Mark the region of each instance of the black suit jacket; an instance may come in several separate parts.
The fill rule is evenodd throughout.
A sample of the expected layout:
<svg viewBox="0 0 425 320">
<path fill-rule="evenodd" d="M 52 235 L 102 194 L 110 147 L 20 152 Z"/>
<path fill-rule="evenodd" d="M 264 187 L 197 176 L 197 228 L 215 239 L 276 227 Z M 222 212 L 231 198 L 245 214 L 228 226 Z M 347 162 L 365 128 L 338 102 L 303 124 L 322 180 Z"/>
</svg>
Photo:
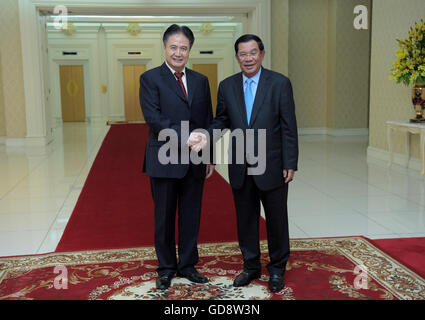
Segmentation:
<svg viewBox="0 0 425 320">
<path fill-rule="evenodd" d="M 216 117 L 209 130 L 210 135 L 213 129 L 220 129 L 229 128 L 232 132 L 236 129 L 241 129 L 245 135 L 246 129 L 253 129 L 254 135 L 254 156 L 258 156 L 258 129 L 266 129 L 266 139 L 265 170 L 263 174 L 253 176 L 255 182 L 260 189 L 266 191 L 284 185 L 283 169 L 290 169 L 297 170 L 298 154 L 298 140 L 296 119 L 292 88 L 290 80 L 282 74 L 263 68 L 260 77 L 257 89 L 251 117 L 249 124 L 247 120 L 243 86 L 242 73 L 235 74 L 222 81 L 219 86 Z M 244 164 L 236 164 L 236 144 L 232 143 L 231 150 L 232 164 L 228 164 L 230 184 L 234 189 L 242 188 L 247 170 L 247 150 L 245 142 Z"/>
<path fill-rule="evenodd" d="M 183 164 L 181 160 L 181 147 L 186 148 L 185 144 L 189 135 L 181 135 L 181 121 L 189 121 L 189 131 L 199 128 L 207 129 L 212 119 L 212 109 L 209 83 L 207 77 L 186 67 L 186 76 L 188 92 L 188 101 L 185 97 L 175 77 L 165 63 L 158 67 L 145 72 L 140 76 L 140 101 L 142 110 L 145 120 L 149 127 L 149 134 L 146 149 L 143 170 L 148 176 L 158 178 L 183 178 L 186 174 L 189 168 L 189 164 Z M 164 129 L 173 129 L 176 133 L 178 137 L 178 144 L 177 146 L 179 154 L 178 163 L 174 164 L 161 164 L 158 158 L 158 153 L 162 145 L 167 142 L 158 140 L 158 133 Z M 205 164 L 193 165 L 194 174 L 198 177 L 205 177 Z"/>
</svg>

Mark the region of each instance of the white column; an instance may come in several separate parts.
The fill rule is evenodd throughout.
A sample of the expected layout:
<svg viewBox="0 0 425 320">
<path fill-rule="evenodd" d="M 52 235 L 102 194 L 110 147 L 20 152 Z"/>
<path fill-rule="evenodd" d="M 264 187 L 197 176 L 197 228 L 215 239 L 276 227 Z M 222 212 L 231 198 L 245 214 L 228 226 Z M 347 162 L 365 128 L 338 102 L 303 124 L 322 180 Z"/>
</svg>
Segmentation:
<svg viewBox="0 0 425 320">
<path fill-rule="evenodd" d="M 51 139 L 51 129 L 46 126 L 46 106 L 44 92 L 43 65 L 41 51 L 41 39 L 39 33 L 38 11 L 31 0 L 19 0 L 19 8 L 20 26 L 23 66 L 24 87 L 26 110 L 26 125 L 27 129 L 26 144 L 33 145 L 46 145 Z"/>
<path fill-rule="evenodd" d="M 263 62 L 263 66 L 267 68 L 271 68 L 271 4 L 270 0 L 263 0 L 258 2 L 255 9 L 249 16 L 251 21 L 249 21 L 248 32 L 255 34 L 261 38 L 265 45 L 266 54 Z"/>
<path fill-rule="evenodd" d="M 110 86 L 108 76 L 108 59 L 107 54 L 108 56 L 106 40 L 105 29 L 101 26 L 98 33 L 98 52 L 99 54 L 97 64 L 98 62 L 98 68 L 99 72 L 98 79 L 98 84 L 107 86 L 107 92 L 101 94 L 100 99 L 100 110 L 98 110 L 98 114 L 102 121 L 106 121 L 108 117 L 109 109 L 110 109 L 109 104 L 110 101 L 109 96 Z M 101 87 L 97 88 L 94 89 L 100 91 Z"/>
</svg>

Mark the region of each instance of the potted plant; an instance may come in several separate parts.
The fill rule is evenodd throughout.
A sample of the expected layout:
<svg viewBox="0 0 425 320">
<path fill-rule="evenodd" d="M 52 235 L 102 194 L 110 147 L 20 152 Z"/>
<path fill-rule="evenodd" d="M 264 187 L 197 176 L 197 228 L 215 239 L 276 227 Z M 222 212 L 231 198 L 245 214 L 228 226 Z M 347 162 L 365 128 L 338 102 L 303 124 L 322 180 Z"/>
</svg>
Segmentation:
<svg viewBox="0 0 425 320">
<path fill-rule="evenodd" d="M 408 39 L 404 40 L 397 40 L 399 47 L 396 54 L 397 59 L 394 63 L 389 77 L 397 83 L 402 83 L 408 86 L 412 83 L 414 85 L 412 91 L 412 101 L 416 114 L 416 118 L 411 120 L 411 122 L 425 122 L 425 118 L 423 116 L 425 105 L 425 22 L 422 20 L 410 28 Z"/>
</svg>

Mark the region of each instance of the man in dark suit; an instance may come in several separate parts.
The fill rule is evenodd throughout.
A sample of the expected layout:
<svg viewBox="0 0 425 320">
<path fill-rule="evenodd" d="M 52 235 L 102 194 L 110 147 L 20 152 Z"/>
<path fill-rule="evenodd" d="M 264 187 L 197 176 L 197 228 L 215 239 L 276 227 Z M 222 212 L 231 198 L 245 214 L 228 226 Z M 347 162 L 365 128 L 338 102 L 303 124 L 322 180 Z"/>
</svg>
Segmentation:
<svg viewBox="0 0 425 320">
<path fill-rule="evenodd" d="M 237 224 L 239 244 L 244 258 L 244 271 L 235 278 L 234 286 L 244 286 L 261 276 L 259 236 L 260 201 L 265 211 L 270 262 L 267 266 L 269 274 L 269 287 L 272 292 L 277 292 L 284 288 L 283 277 L 290 252 L 289 241 L 287 207 L 288 183 L 292 180 L 297 169 L 298 155 L 298 138 L 292 87 L 289 79 L 283 75 L 261 67 L 265 53 L 264 46 L 260 38 L 254 35 L 244 35 L 235 42 L 236 57 L 242 71 L 222 81 L 219 86 L 217 108 L 217 115 L 207 133 L 213 136 L 213 129 L 229 128 L 232 132 L 236 131 L 243 132 L 244 136 L 242 149 L 238 143 L 232 143 L 228 167 L 230 183 L 233 193 L 237 217 Z M 202 134 L 196 132 L 191 134 L 189 144 L 193 150 L 198 150 L 205 146 L 201 141 Z M 253 149 L 249 148 L 249 139 L 253 139 Z M 236 153 L 243 150 L 242 158 Z M 258 160 L 255 167 L 254 159 Z"/>
<path fill-rule="evenodd" d="M 172 25 L 165 32 L 163 37 L 165 57 L 166 61 L 160 66 L 143 73 L 140 78 L 140 101 L 145 120 L 149 127 L 149 134 L 147 143 L 143 170 L 150 177 L 151 189 L 154 204 L 155 226 L 155 247 L 159 266 L 157 270 L 159 276 L 156 282 L 157 288 L 166 290 L 170 286 L 172 277 L 176 274 L 198 283 L 204 283 L 209 280 L 195 269 L 198 259 L 197 241 L 200 222 L 202 193 L 205 178 L 212 174 L 213 166 L 203 164 L 193 165 L 186 156 L 189 151 L 186 144 L 189 132 L 185 135 L 184 122 L 190 131 L 196 128 L 208 128 L 212 119 L 212 110 L 209 84 L 207 77 L 185 67 L 194 41 L 193 32 L 187 26 Z M 178 206 L 178 259 L 176 255 L 175 240 L 175 219 Z M 171 130 L 175 135 L 176 139 L 165 140 L 160 137 Z M 177 157 L 177 161 L 163 162 L 170 153 Z"/>
</svg>

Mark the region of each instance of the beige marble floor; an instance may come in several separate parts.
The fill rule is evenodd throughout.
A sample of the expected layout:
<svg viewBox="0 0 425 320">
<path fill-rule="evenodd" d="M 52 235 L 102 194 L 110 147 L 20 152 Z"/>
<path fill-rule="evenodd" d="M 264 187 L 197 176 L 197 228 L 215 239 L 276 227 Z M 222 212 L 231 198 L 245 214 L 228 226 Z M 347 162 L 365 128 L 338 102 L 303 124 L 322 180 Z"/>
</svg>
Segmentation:
<svg viewBox="0 0 425 320">
<path fill-rule="evenodd" d="M 425 179 L 415 171 L 396 166 L 387 169 L 386 163 L 381 161 L 366 162 L 367 137 L 300 136 L 300 151 L 299 170 L 290 187 L 288 204 L 289 208 L 290 236 L 294 238 L 362 235 L 372 238 L 425 237 Z M 54 251 L 74 207 L 97 152 L 109 127 L 103 124 L 75 123 L 67 123 L 55 129 L 53 142 L 46 147 L 8 147 L 0 144 L 0 256 L 46 253 Z M 219 166 L 218 171 L 226 177 L 226 169 Z"/>
</svg>

